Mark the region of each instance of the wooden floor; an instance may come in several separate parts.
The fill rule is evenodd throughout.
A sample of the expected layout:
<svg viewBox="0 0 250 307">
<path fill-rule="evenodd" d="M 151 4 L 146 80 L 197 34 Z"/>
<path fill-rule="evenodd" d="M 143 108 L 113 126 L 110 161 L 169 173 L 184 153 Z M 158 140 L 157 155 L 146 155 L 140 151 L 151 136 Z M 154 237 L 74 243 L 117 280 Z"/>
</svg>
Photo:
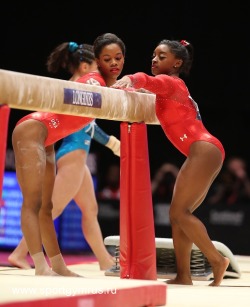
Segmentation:
<svg viewBox="0 0 250 307">
<path fill-rule="evenodd" d="M 194 281 L 194 286 L 167 285 L 160 279 L 156 281 L 135 280 L 129 279 L 124 280 L 117 277 L 109 276 L 105 276 L 104 272 L 100 271 L 97 263 L 94 259 L 82 260 L 81 262 L 79 257 L 74 260 L 76 264 L 66 258 L 66 262 L 72 270 L 86 278 L 44 277 L 34 276 L 34 269 L 23 270 L 4 265 L 0 266 L 0 306 L 16 307 L 21 306 L 25 307 L 34 306 L 39 307 L 44 306 L 48 306 L 108 307 L 134 307 L 151 306 L 184 307 L 250 307 L 250 257 L 246 256 L 235 256 L 241 271 L 241 277 L 236 279 L 230 278 L 224 279 L 220 287 L 208 287 L 209 281 Z M 105 290 L 112 290 L 114 293 L 104 294 Z"/>
</svg>

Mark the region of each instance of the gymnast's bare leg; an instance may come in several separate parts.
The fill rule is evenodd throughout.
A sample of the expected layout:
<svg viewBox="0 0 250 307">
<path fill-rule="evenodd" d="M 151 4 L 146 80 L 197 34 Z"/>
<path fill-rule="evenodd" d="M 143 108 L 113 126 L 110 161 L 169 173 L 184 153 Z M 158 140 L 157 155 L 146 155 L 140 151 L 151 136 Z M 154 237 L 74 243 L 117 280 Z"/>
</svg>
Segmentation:
<svg viewBox="0 0 250 307">
<path fill-rule="evenodd" d="M 85 173 L 81 187 L 74 199 L 78 205 L 82 212 L 82 230 L 87 241 L 98 260 L 99 264 L 100 270 L 106 270 L 111 268 L 115 263 L 113 257 L 109 253 L 104 245 L 102 233 L 100 227 L 97 216 L 98 216 L 98 205 L 96 200 L 95 193 L 92 181 L 92 177 L 89 169 L 85 164 Z"/>
<path fill-rule="evenodd" d="M 51 200 L 55 175 L 55 158 L 53 146 L 44 147 L 44 143 L 47 136 L 47 130 L 43 124 L 39 121 L 33 120 L 27 120 L 15 127 L 12 136 L 12 142 L 15 155 L 16 169 L 17 178 L 23 195 L 23 202 L 21 210 L 21 227 L 31 256 L 35 266 L 35 275 L 48 275 L 78 276 L 75 273 L 68 270 L 62 258 L 58 243 L 51 213 L 52 207 L 52 202 Z M 50 260 L 52 268 L 47 263 L 43 250 L 43 245 Z"/>
<path fill-rule="evenodd" d="M 83 150 L 74 150 L 61 157 L 57 162 L 58 170 L 56 177 L 55 185 L 53 195 L 53 201 L 54 205 L 53 214 L 54 218 L 60 215 L 69 202 L 74 199 L 77 205 L 80 209 L 82 213 L 82 231 L 85 238 L 99 262 L 99 266 L 102 271 L 111 268 L 114 264 L 114 259 L 108 252 L 104 244 L 97 216 L 98 212 L 98 206 L 95 194 L 92 177 L 88 167 L 86 164 L 87 153 Z"/>
<path fill-rule="evenodd" d="M 73 198 L 79 207 L 82 213 L 82 229 L 84 236 L 96 257 L 99 263 L 100 270 L 106 270 L 110 268 L 114 265 L 114 259 L 108 252 L 104 244 L 102 235 L 97 217 L 98 211 L 98 206 L 92 181 L 92 177 L 86 164 L 87 154 L 85 150 L 78 149 L 68 153 L 57 160 L 57 171 L 54 188 L 52 196 L 53 206 L 52 213 L 53 219 L 57 218 Z M 32 268 L 26 259 L 28 251 L 28 248 L 24 238 L 22 238 L 19 244 L 9 257 L 9 261 L 12 265 L 27 269 Z"/>
<path fill-rule="evenodd" d="M 198 247 L 208 260 L 213 270 L 214 279 L 210 286 L 219 286 L 222 280 L 229 263 L 229 259 L 221 255 L 217 250 L 209 237 L 206 229 L 202 222 L 196 217 L 192 213 L 200 204 L 204 198 L 215 177 L 216 177 L 222 166 L 222 157 L 220 152 L 214 145 L 207 142 L 203 142 L 199 141 L 194 143 L 191 147 L 189 156 L 179 171 L 176 182 L 170 209 L 170 218 L 172 229 L 172 234 L 177 266 L 177 275 L 175 279 L 166 281 L 170 284 L 179 284 L 192 285 L 190 266 L 190 259 L 193 242 Z"/>
</svg>

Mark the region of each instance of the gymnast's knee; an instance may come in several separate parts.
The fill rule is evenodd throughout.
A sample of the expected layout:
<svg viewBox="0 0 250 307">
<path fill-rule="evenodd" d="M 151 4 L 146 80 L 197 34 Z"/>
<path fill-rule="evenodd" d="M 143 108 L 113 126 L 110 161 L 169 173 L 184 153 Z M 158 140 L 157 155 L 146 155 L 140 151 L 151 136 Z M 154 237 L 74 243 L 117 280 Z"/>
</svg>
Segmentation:
<svg viewBox="0 0 250 307">
<path fill-rule="evenodd" d="M 175 224 L 180 225 L 181 225 L 182 221 L 186 219 L 188 214 L 189 215 L 192 213 L 187 209 L 172 208 L 170 207 L 169 213 L 169 217 L 171 225 Z"/>
</svg>

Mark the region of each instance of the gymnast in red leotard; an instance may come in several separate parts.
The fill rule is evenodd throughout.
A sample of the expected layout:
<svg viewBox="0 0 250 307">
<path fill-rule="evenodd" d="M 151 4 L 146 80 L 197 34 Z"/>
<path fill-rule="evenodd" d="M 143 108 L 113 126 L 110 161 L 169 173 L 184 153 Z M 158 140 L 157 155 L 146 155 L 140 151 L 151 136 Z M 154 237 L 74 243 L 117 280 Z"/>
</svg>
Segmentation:
<svg viewBox="0 0 250 307">
<path fill-rule="evenodd" d="M 42 112 L 33 112 L 18 121 L 12 133 L 12 143 L 15 156 L 16 172 L 17 177 L 23 196 L 23 202 L 21 210 L 21 223 L 22 231 L 35 267 L 35 275 L 66 276 L 79 276 L 68 269 L 61 254 L 60 248 L 58 243 L 52 215 L 52 194 L 55 180 L 56 170 L 54 143 L 63 138 L 81 129 L 94 120 L 91 118 Z M 98 71 L 93 51 L 93 46 L 84 43 L 84 48 L 78 48 L 81 56 L 81 63 L 76 65 L 75 74 L 75 78 L 79 73 L 78 79 L 81 75 L 82 69 L 87 73 L 94 70 Z M 100 73 L 95 73 L 92 78 L 99 78 L 97 81 L 101 78 L 101 83 L 106 84 Z M 51 267 L 48 264 L 43 251 L 43 246 L 49 259 Z"/>
<path fill-rule="evenodd" d="M 214 279 L 209 286 L 219 286 L 229 263 L 229 259 L 221 255 L 214 246 L 202 222 L 192 213 L 198 208 L 205 198 L 211 185 L 221 169 L 225 155 L 223 146 L 219 140 L 208 132 L 202 122 L 198 106 L 192 98 L 185 83 L 179 76 L 189 74 L 192 65 L 193 55 L 193 47 L 188 41 L 162 40 L 157 46 L 153 53 L 151 70 L 154 77 L 141 72 L 125 76 L 116 82 L 112 88 L 134 88 L 138 91 L 147 91 L 156 94 L 156 114 L 165 134 L 175 147 L 187 157 L 179 172 L 176 180 L 169 213 L 172 230 L 172 234 L 177 266 L 177 274 L 175 278 L 166 282 L 170 284 L 181 284 L 192 285 L 190 262 L 191 252 L 193 243 L 198 247 L 208 260 L 212 268 Z"/>
<path fill-rule="evenodd" d="M 91 123 L 83 128 L 65 137 L 58 148 L 56 155 L 56 174 L 53 189 L 52 200 L 53 204 L 52 217 L 54 219 L 60 215 L 71 199 L 74 199 L 82 214 L 81 225 L 83 234 L 98 262 L 100 270 L 106 270 L 111 268 L 114 264 L 114 259 L 104 245 L 102 233 L 98 220 L 98 204 L 96 198 L 92 177 L 89 169 L 86 163 L 91 144 L 91 138 L 112 150 L 116 155 L 120 156 L 120 142 L 115 136 L 106 134 L 92 119 Z M 78 44 L 74 42 L 64 42 L 55 47 L 47 59 L 47 70 L 52 73 L 57 73 L 61 70 L 65 71 L 71 75 L 70 81 L 75 81 L 88 84 L 100 86 L 109 86 L 113 84 L 121 73 L 123 68 L 126 47 L 121 39 L 112 33 L 105 33 L 102 35 L 98 36 L 94 42 L 93 46 L 86 44 Z M 48 135 L 45 142 L 45 147 L 62 138 L 65 134 L 64 129 L 69 133 L 70 129 L 74 129 L 73 125 L 78 125 L 78 119 L 81 123 L 81 116 L 71 121 L 68 115 L 67 117 L 56 114 L 41 113 L 35 112 L 31 116 L 41 120 L 44 116 L 46 120 L 43 124 L 47 125 Z M 8 260 L 12 265 L 27 269 L 31 268 L 26 258 L 29 250 L 24 237 L 23 237 L 13 252 L 9 255 Z M 30 115 L 18 121 L 19 124 L 30 117 Z M 32 254 L 37 253 L 37 243 L 36 248 L 31 250 Z M 29 190 L 25 195 L 29 197 Z"/>
<path fill-rule="evenodd" d="M 42 123 L 47 131 L 46 134 L 46 138 L 44 141 L 44 146 L 46 147 L 50 145 L 54 144 L 59 140 L 72 133 L 77 131 L 81 128 L 85 126 L 93 120 L 93 118 L 89 118 L 78 116 L 73 116 L 69 115 L 52 113 L 44 112 L 34 112 L 27 115 L 22 118 L 17 122 L 16 126 L 30 119 L 38 121 Z"/>
</svg>

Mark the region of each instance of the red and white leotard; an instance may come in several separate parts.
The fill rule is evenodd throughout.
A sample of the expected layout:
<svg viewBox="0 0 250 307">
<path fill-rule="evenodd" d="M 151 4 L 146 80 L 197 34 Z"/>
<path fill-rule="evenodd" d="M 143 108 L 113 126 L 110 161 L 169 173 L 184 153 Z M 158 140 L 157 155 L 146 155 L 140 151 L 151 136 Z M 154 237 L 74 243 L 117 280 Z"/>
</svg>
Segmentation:
<svg viewBox="0 0 250 307">
<path fill-rule="evenodd" d="M 105 81 L 100 73 L 95 71 L 96 72 L 91 72 L 87 74 L 84 75 L 75 81 L 82 83 L 93 85 L 106 86 L 106 85 Z"/>
<path fill-rule="evenodd" d="M 45 141 L 45 147 L 55 143 L 59 140 L 79 130 L 84 127 L 92 121 L 93 121 L 93 118 L 69 115 L 64 114 L 60 114 L 45 112 L 32 112 L 19 120 L 16 125 L 18 125 L 23 122 L 27 120 L 32 119 L 37 120 L 43 123 L 46 127 L 48 131 L 47 137 Z M 94 85 L 98 85 L 105 86 L 106 84 L 100 73 L 96 72 L 92 72 L 85 75 L 78 79 L 77 82 L 86 83 Z"/>
<path fill-rule="evenodd" d="M 200 141 L 206 141 L 212 143 L 220 149 L 224 160 L 225 154 L 223 146 L 219 140 L 208 132 L 202 122 L 197 103 L 192 98 L 183 80 L 177 77 L 168 76 L 163 74 L 155 76 L 150 76 L 144 73 L 136 73 L 128 76 L 131 80 L 134 88 L 138 89 L 141 88 L 148 90 L 156 95 L 156 114 L 163 129 L 165 134 L 175 147 L 186 156 L 188 156 L 190 147 L 193 142 Z"/>
</svg>

